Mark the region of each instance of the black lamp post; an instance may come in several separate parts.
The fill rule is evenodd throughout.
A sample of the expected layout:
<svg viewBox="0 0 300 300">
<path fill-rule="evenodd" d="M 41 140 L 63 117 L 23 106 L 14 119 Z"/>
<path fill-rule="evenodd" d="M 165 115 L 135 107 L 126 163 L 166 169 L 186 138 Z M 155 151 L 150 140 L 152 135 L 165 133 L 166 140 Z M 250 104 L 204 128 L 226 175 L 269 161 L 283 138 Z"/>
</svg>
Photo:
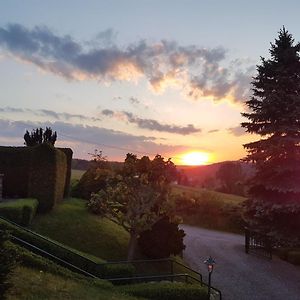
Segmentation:
<svg viewBox="0 0 300 300">
<path fill-rule="evenodd" d="M 208 299 L 210 299 L 211 289 L 211 275 L 213 271 L 214 267 L 214 266 L 216 263 L 214 259 L 210 256 L 209 258 L 204 261 L 204 264 L 206 264 L 208 271 Z"/>
</svg>

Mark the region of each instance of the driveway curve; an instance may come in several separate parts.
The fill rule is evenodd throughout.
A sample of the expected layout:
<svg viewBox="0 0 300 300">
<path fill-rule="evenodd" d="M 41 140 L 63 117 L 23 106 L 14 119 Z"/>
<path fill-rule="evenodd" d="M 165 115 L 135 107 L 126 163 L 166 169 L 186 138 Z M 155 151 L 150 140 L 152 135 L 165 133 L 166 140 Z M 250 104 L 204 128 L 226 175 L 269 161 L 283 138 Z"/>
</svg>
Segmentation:
<svg viewBox="0 0 300 300">
<path fill-rule="evenodd" d="M 185 230 L 186 235 L 184 241 L 186 248 L 184 252 L 184 260 L 194 269 L 203 274 L 205 280 L 207 281 L 207 271 L 203 261 L 211 255 L 217 261 L 212 276 L 212 285 L 221 290 L 225 300 L 300 300 L 300 267 L 283 261 L 276 257 L 271 260 L 265 258 L 247 254 L 244 251 L 244 237 L 240 235 L 204 229 L 187 225 L 182 225 L 181 228 Z"/>
</svg>

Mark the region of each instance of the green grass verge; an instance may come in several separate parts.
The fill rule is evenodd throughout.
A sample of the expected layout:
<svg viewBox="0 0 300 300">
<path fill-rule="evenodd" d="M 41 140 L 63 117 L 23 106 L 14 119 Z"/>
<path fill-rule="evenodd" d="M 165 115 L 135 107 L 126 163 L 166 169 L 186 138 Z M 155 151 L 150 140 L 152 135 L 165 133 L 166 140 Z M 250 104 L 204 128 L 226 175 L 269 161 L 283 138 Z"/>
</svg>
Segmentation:
<svg viewBox="0 0 300 300">
<path fill-rule="evenodd" d="M 20 225 L 24 226 L 28 226 L 32 221 L 36 213 L 38 205 L 38 199 L 26 198 L 24 199 L 19 199 L 13 200 L 6 202 L 0 203 L 0 216 L 2 216 Z"/>
<path fill-rule="evenodd" d="M 127 252 L 127 247 L 129 239 L 128 233 L 121 227 L 105 218 L 101 218 L 88 212 L 86 208 L 86 201 L 79 199 L 74 199 L 72 198 L 65 201 L 55 208 L 49 213 L 45 215 L 38 215 L 34 220 L 31 226 L 32 230 L 51 238 L 63 244 L 81 251 L 106 260 L 121 260 L 126 258 Z"/>
</svg>

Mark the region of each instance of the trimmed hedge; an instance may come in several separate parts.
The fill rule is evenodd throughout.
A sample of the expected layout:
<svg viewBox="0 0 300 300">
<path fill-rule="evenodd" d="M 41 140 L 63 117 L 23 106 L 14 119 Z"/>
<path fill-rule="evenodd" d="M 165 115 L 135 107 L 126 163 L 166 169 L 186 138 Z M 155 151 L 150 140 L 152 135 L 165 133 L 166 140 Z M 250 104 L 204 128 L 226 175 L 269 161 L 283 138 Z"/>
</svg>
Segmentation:
<svg viewBox="0 0 300 300">
<path fill-rule="evenodd" d="M 133 296 L 140 297 L 144 297 L 148 299 L 159 300 L 163 299 L 166 300 L 207 300 L 207 289 L 195 284 L 173 283 L 165 282 L 167 283 L 152 283 L 144 283 L 131 285 L 121 286 L 119 289 L 120 291 Z"/>
<path fill-rule="evenodd" d="M 72 149 L 68 148 L 56 148 L 59 150 L 63 152 L 66 156 L 67 167 L 65 183 L 64 194 L 64 198 L 67 198 L 69 195 L 70 191 L 71 177 L 72 163 L 72 159 L 73 153 Z"/>
<path fill-rule="evenodd" d="M 275 252 L 278 256 L 280 258 L 283 260 L 284 260 L 296 265 L 300 265 L 300 250 L 299 246 L 298 248 L 286 247 L 288 248 L 279 248 L 275 250 Z"/>
<path fill-rule="evenodd" d="M 28 198 L 29 199 L 18 199 L 18 200 L 1 203 L 0 204 L 0 215 L 10 220 L 19 224 L 19 225 L 26 226 L 30 225 L 36 213 L 38 205 L 38 201 L 36 199 L 32 199 Z"/>
<path fill-rule="evenodd" d="M 60 202 L 63 198 L 67 166 L 66 157 L 62 151 L 55 149 L 52 145 L 46 144 L 43 144 L 33 147 L 33 153 L 29 183 L 29 197 L 36 197 L 39 201 L 38 212 L 46 212 L 52 209 L 56 203 Z"/>
<path fill-rule="evenodd" d="M 64 149 L 60 150 L 53 147 L 52 145 L 46 143 L 31 147 L 0 147 L 0 173 L 4 173 L 3 184 L 3 196 L 9 198 L 23 198 L 28 197 L 37 198 L 39 202 L 38 210 L 41 212 L 48 212 L 57 202 L 61 201 L 69 188 L 70 177 L 71 169 L 67 169 L 71 167 L 72 149 Z"/>
<path fill-rule="evenodd" d="M 20 198 L 27 197 L 29 189 L 28 185 L 29 183 L 28 179 L 30 176 L 30 169 L 32 152 L 33 152 L 32 148 L 26 147 L 0 147 L 0 173 L 4 174 L 3 181 L 3 196 L 13 198 Z"/>
<path fill-rule="evenodd" d="M 86 277 L 80 274 L 71 271 L 55 263 L 48 259 L 31 252 L 24 248 L 14 244 L 10 242 L 9 245 L 10 248 L 14 249 L 17 254 L 18 259 L 23 266 L 30 268 L 37 269 L 41 271 L 47 272 L 69 278 L 79 280 L 86 280 Z M 112 284 L 109 281 L 96 279 L 90 279 L 89 277 L 89 281 L 93 281 L 94 284 L 102 288 L 107 289 L 112 288 Z"/>
<path fill-rule="evenodd" d="M 34 235 L 27 231 L 21 229 L 3 220 L 0 220 L 0 226 L 4 226 L 8 230 L 14 235 L 64 260 L 76 266 L 101 278 L 131 277 L 135 273 L 135 269 L 132 265 L 128 264 L 124 264 L 118 265 L 113 264 L 109 265 L 103 264 L 105 261 L 97 257 L 92 256 L 61 244 L 43 236 Z"/>
</svg>

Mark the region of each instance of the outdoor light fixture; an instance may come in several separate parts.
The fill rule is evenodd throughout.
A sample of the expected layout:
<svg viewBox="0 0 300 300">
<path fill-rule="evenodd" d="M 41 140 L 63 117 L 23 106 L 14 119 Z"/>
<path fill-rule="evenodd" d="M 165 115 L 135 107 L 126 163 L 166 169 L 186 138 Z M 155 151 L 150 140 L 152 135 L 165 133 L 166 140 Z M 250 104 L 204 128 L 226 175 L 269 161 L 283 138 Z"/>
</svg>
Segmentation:
<svg viewBox="0 0 300 300">
<path fill-rule="evenodd" d="M 214 259 L 210 256 L 209 258 L 204 261 L 204 263 L 207 267 L 209 276 L 208 277 L 208 299 L 210 299 L 211 289 L 211 275 L 213 271 L 214 267 L 214 266 L 216 263 Z"/>
</svg>

